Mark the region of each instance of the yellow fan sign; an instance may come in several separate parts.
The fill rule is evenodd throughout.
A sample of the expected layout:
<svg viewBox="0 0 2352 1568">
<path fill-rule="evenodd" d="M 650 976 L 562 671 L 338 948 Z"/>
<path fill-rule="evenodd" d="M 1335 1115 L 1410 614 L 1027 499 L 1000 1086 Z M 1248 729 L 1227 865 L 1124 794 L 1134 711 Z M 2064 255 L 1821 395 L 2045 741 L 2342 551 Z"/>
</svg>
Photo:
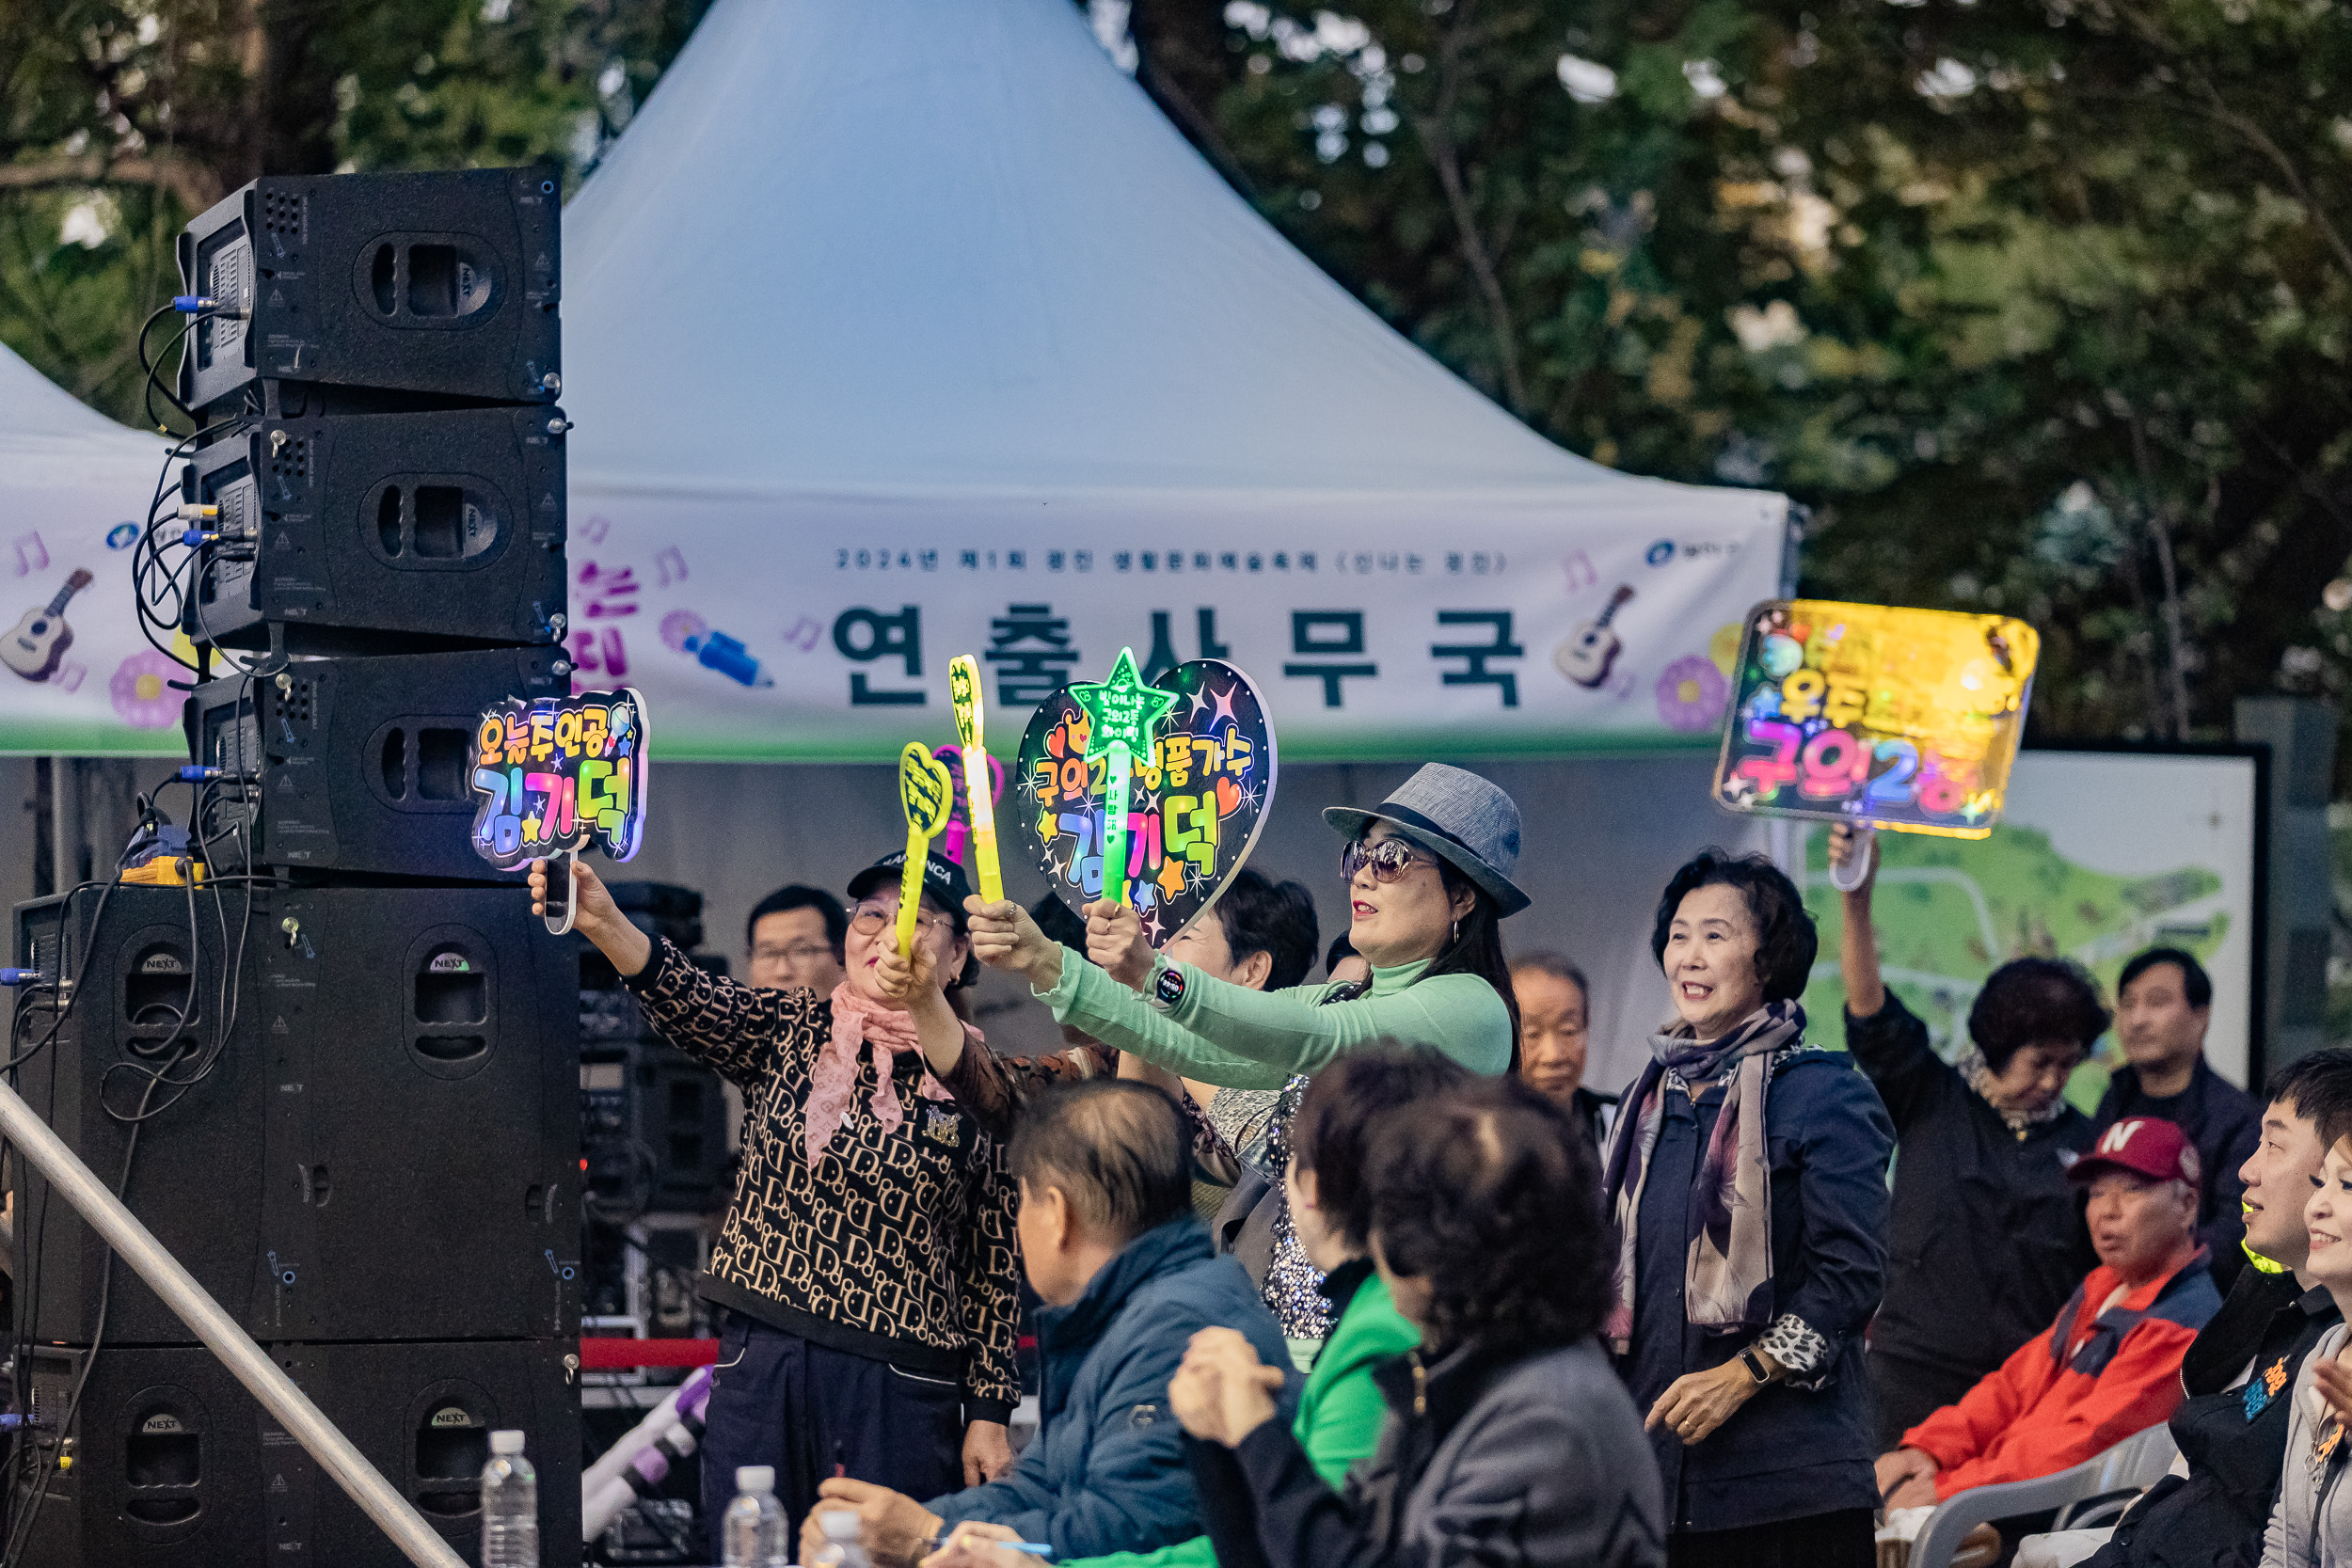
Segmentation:
<svg viewBox="0 0 2352 1568">
<path fill-rule="evenodd" d="M 911 959 L 918 908 L 922 893 L 930 839 L 945 830 L 952 810 L 952 780 L 946 768 L 919 742 L 909 742 L 899 758 L 898 792 L 908 829 L 896 933 L 900 955 Z"/>
</svg>

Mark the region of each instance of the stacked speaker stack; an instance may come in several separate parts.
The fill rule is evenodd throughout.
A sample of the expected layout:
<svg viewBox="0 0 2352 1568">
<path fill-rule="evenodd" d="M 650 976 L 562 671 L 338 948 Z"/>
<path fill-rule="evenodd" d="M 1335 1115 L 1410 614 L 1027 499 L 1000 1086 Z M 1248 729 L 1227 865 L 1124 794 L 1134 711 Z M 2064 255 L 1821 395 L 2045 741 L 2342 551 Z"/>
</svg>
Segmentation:
<svg viewBox="0 0 2352 1568">
<path fill-rule="evenodd" d="M 492 1429 L 522 1428 L 536 1469 L 547 1562 L 579 1541 L 577 1350 L 581 1191 L 575 956 L 470 849 L 467 741 L 487 705 L 565 691 L 565 439 L 560 395 L 558 176 L 548 167 L 425 175 L 261 179 L 200 216 L 179 241 L 184 288 L 206 302 L 187 337 L 178 392 L 204 430 L 182 477 L 187 544 L 181 624 L 205 669 L 185 707 L 191 765 L 208 768 L 191 827 L 215 874 L 199 884 L 87 889 L 17 910 L 18 961 L 59 978 L 26 1037 L 50 1040 L 20 1069 L 18 1088 L 104 1180 L 122 1177 L 127 1205 L 469 1561 L 479 1557 L 479 1480 Z M 146 1286 L 21 1165 L 17 1180 L 18 1385 L 39 1461 L 10 1473 L 21 1561 L 54 1568 L 393 1565 L 399 1554 Z M 164 1107 L 132 1127 L 159 1072 Z"/>
</svg>

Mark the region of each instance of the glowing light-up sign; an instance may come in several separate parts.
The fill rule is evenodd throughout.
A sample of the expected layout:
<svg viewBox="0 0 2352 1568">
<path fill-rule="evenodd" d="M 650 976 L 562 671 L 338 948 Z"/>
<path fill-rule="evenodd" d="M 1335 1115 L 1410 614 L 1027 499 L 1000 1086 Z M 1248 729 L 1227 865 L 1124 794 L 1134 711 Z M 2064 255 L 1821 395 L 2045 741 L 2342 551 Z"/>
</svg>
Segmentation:
<svg viewBox="0 0 2352 1568">
<path fill-rule="evenodd" d="M 512 699 L 484 712 L 469 749 L 469 776 L 478 802 L 470 837 L 476 853 L 501 870 L 516 869 L 532 860 L 596 847 L 614 862 L 631 859 L 643 843 L 650 757 L 644 698 L 633 687 L 552 699 Z"/>
<path fill-rule="evenodd" d="M 1275 738 L 1259 693 L 1243 672 L 1220 660 L 1198 660 L 1175 667 L 1148 689 L 1169 699 L 1148 749 L 1128 758 L 1124 851 L 1114 850 L 1109 863 L 1124 862 L 1125 877 L 1110 879 L 1138 913 L 1147 941 L 1162 947 L 1206 911 L 1246 861 L 1273 802 L 1277 771 Z M 1039 705 L 1024 736 L 1011 788 L 1038 863 L 1057 895 L 1074 911 L 1104 895 L 1113 759 L 1094 742 L 1093 721 L 1074 687 L 1065 687 Z"/>
<path fill-rule="evenodd" d="M 991 904 L 1004 899 L 993 807 L 995 766 L 985 751 L 985 705 L 977 663 L 971 656 L 957 656 L 949 664 L 951 702 L 959 738 L 955 771 L 962 775 L 970 832 L 969 852 L 980 896 Z M 949 858 L 963 861 L 955 851 L 964 846 L 952 846 Z M 969 765 L 975 755 L 983 759 L 977 767 Z"/>
<path fill-rule="evenodd" d="M 1749 616 L 1734 670 L 1734 689 L 1713 788 L 1717 801 L 1735 812 L 1842 821 L 1854 825 L 1965 838 L 1987 837 L 1997 819 L 2022 734 L 2040 641 L 2032 627 L 2014 618 L 1822 601 L 1767 601 Z"/>
</svg>

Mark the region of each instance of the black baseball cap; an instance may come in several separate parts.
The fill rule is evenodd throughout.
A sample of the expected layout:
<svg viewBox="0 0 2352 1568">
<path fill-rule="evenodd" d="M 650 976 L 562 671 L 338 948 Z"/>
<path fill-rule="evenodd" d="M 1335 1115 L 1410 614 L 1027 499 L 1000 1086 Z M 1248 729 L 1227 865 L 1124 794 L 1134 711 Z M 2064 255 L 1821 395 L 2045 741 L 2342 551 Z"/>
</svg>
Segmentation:
<svg viewBox="0 0 2352 1568">
<path fill-rule="evenodd" d="M 951 916 L 954 929 L 961 934 L 966 930 L 964 900 L 973 891 L 962 866 L 933 850 L 927 854 L 922 887 Z M 861 899 L 882 884 L 899 884 L 907 858 L 904 848 L 888 854 L 855 875 L 846 889 L 851 901 Z"/>
</svg>

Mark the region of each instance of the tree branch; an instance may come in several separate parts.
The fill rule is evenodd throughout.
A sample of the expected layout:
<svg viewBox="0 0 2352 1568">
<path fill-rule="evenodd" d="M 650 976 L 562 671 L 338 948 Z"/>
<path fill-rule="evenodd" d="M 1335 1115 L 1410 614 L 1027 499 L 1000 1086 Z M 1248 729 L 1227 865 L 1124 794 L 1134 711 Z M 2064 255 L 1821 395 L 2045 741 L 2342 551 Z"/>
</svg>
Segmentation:
<svg viewBox="0 0 2352 1568">
<path fill-rule="evenodd" d="M 215 174 L 201 166 L 177 157 L 130 156 L 111 158 L 96 152 L 76 156 L 61 155 L 32 163 L 0 164 L 0 190 L 27 190 L 64 186 L 146 185 L 165 189 L 179 198 L 190 215 L 204 211 L 225 194 Z"/>
<path fill-rule="evenodd" d="M 2234 133 L 2278 170 L 2320 232 L 2348 281 L 2352 281 L 2352 246 L 2316 198 L 2292 157 L 2249 116 L 2231 106 L 2196 57 L 2173 41 L 2148 15 L 2122 0 L 2109 0 L 2110 7 L 2147 44 L 2169 56 L 2204 102 L 2192 107 L 2214 122 Z"/>
<path fill-rule="evenodd" d="M 1475 211 L 1469 196 L 1451 126 L 1460 86 L 1460 55 L 1469 29 L 1472 0 L 1462 0 L 1441 40 L 1436 60 L 1439 86 L 1434 111 L 1413 116 L 1416 131 L 1437 173 L 1457 230 L 1461 249 L 1486 304 L 1507 405 L 1521 420 L 1527 419 L 1529 401 L 1518 361 L 1513 318 L 1493 256 L 1479 230 Z"/>
</svg>

